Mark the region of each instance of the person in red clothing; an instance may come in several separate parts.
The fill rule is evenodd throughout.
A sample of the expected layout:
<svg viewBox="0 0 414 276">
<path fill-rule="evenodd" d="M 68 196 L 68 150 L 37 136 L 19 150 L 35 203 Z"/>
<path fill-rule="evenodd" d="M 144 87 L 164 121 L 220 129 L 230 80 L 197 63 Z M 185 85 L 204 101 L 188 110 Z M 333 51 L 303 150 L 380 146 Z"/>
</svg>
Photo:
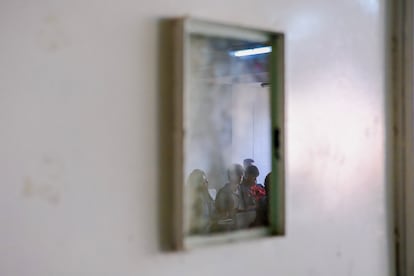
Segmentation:
<svg viewBox="0 0 414 276">
<path fill-rule="evenodd" d="M 259 170 L 255 165 L 251 165 L 246 168 L 243 181 L 240 185 L 240 193 L 241 203 L 240 205 L 242 210 L 251 210 L 256 208 L 256 202 L 265 196 L 265 192 L 264 188 L 256 183 L 256 180 L 259 175 Z"/>
</svg>

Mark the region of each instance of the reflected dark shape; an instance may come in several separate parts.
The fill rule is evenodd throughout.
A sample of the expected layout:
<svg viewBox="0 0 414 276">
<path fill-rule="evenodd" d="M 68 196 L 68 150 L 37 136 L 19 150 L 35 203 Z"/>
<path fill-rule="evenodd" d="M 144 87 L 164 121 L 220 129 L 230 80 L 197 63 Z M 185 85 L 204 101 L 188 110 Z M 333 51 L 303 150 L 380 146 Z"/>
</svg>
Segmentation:
<svg viewBox="0 0 414 276">
<path fill-rule="evenodd" d="M 254 161 L 253 159 L 249 158 L 243 160 L 243 166 L 245 170 L 248 166 L 253 165 Z"/>
<path fill-rule="evenodd" d="M 258 200 L 257 204 L 255 221 L 252 223 L 251 227 L 264 226 L 268 226 L 269 224 L 269 204 L 270 190 L 271 184 L 270 186 L 271 177 L 271 173 L 270 173 L 266 176 L 264 184 L 265 196 L 264 196 Z"/>
</svg>

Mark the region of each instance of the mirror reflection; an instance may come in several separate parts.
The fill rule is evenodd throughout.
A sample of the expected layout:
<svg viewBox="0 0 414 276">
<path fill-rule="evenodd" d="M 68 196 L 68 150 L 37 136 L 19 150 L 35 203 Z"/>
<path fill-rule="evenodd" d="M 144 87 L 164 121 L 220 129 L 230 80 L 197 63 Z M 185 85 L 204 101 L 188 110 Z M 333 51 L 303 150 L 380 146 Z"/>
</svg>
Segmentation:
<svg viewBox="0 0 414 276">
<path fill-rule="evenodd" d="M 268 202 L 271 167 L 271 130 L 269 75 L 269 63 L 271 48 L 265 41 L 247 41 L 193 34 L 189 36 L 188 76 L 186 93 L 184 95 L 184 174 L 186 178 L 185 189 L 185 230 L 187 235 L 201 235 L 213 233 L 219 233 L 264 226 L 268 226 Z"/>
</svg>

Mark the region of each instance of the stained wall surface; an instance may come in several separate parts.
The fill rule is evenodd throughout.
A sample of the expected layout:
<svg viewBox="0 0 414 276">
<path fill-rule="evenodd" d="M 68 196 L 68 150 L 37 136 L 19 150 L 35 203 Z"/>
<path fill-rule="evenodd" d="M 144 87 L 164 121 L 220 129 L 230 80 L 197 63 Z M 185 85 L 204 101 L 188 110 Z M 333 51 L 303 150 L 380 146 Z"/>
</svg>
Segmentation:
<svg viewBox="0 0 414 276">
<path fill-rule="evenodd" d="M 389 242 L 385 169 L 384 101 L 385 89 L 384 0 L 289 0 L 167 1 L 77 1 L 13 1 L 5 0 L 0 6 L 0 275 L 286 275 L 293 276 L 390 275 Z M 183 15 L 286 32 L 287 181 L 286 186 L 287 233 L 285 237 L 264 239 L 179 253 L 166 253 L 159 250 L 159 214 L 163 204 L 160 200 L 161 183 L 170 181 L 164 156 L 170 145 L 166 139 L 171 124 L 165 118 L 171 104 L 161 96 L 163 64 L 160 54 L 160 20 Z"/>
</svg>

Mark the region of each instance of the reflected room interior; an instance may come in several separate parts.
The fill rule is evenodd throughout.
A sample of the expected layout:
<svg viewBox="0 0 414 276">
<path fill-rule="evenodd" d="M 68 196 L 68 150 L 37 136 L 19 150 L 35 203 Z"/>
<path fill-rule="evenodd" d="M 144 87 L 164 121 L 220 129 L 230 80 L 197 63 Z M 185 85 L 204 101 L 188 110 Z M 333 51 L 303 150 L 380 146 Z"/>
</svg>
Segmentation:
<svg viewBox="0 0 414 276">
<path fill-rule="evenodd" d="M 265 178 L 271 171 L 271 126 L 269 76 L 269 64 L 271 48 L 266 42 L 255 42 L 192 34 L 189 38 L 189 45 L 187 91 L 184 95 L 184 173 L 186 180 L 185 186 L 184 218 L 186 235 L 200 235 L 214 233 L 220 233 L 256 227 L 267 226 L 268 192 L 265 187 Z"/>
</svg>

